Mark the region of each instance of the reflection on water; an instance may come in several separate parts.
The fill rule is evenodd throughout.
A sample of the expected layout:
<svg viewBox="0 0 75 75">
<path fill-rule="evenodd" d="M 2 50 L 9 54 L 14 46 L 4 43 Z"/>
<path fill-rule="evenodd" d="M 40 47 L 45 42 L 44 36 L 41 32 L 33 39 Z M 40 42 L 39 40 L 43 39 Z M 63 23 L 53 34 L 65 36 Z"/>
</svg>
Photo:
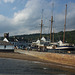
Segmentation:
<svg viewBox="0 0 75 75">
<path fill-rule="evenodd" d="M 24 74 L 29 75 L 68 75 L 69 73 L 65 71 L 55 68 L 52 68 L 51 66 L 51 68 L 47 66 L 44 66 L 46 65 L 41 63 L 41 62 L 32 61 L 22 60 L 14 59 L 0 58 L 0 75 L 14 75 L 12 74 L 17 75 L 26 75 Z"/>
</svg>

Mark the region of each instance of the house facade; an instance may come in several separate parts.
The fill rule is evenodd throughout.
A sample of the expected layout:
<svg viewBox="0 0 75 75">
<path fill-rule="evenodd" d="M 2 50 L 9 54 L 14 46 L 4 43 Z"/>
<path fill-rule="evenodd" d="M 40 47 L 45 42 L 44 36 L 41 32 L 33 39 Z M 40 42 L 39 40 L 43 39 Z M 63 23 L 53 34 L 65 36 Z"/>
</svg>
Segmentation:
<svg viewBox="0 0 75 75">
<path fill-rule="evenodd" d="M 14 52 L 14 45 L 9 42 L 4 41 L 0 41 L 0 51 L 7 51 Z"/>
</svg>

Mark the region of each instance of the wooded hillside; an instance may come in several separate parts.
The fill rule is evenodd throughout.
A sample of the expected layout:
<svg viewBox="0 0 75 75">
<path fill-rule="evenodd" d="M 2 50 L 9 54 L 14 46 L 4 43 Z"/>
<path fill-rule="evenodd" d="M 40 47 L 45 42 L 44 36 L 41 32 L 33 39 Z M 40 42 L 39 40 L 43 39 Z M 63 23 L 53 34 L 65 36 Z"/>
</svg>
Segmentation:
<svg viewBox="0 0 75 75">
<path fill-rule="evenodd" d="M 34 34 L 26 35 L 22 35 L 10 36 L 9 40 L 12 41 L 17 41 L 14 39 L 17 39 L 19 41 L 24 41 L 28 42 L 37 41 L 35 40 L 40 39 L 40 34 L 38 33 L 39 34 Z M 74 43 L 75 45 L 75 30 L 73 31 L 66 31 L 66 33 L 64 34 L 66 34 L 65 38 L 65 42 Z M 62 32 L 54 33 L 54 41 L 56 42 L 60 40 L 63 40 L 63 32 L 61 31 Z M 42 36 L 44 36 L 48 41 L 50 37 L 50 34 L 42 34 Z"/>
</svg>

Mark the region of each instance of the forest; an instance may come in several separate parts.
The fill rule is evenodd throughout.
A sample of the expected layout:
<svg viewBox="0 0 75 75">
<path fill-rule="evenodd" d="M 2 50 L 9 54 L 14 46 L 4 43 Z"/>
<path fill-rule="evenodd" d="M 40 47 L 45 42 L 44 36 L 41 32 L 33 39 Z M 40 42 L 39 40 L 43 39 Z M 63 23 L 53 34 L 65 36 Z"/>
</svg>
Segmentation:
<svg viewBox="0 0 75 75">
<path fill-rule="evenodd" d="M 28 42 L 37 41 L 39 39 L 40 41 L 40 33 L 36 33 L 38 34 L 32 34 L 26 35 L 28 34 L 24 35 L 26 34 L 22 35 L 18 35 L 12 36 L 9 37 L 9 41 L 23 41 Z M 71 31 L 66 31 L 65 36 L 65 42 L 66 42 L 70 43 L 75 44 L 75 30 Z M 54 33 L 54 42 L 58 42 L 60 40 L 64 41 L 63 40 L 63 31 L 56 33 Z M 50 38 L 50 34 L 42 34 L 42 37 L 45 37 L 48 41 Z M 52 39 L 53 37 L 53 32 L 52 34 Z"/>
</svg>

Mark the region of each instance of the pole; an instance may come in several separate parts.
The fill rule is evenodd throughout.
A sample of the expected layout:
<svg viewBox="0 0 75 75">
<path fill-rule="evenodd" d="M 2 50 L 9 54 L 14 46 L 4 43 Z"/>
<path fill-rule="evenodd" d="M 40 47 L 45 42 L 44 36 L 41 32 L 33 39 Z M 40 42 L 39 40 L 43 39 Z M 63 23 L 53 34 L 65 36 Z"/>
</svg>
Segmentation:
<svg viewBox="0 0 75 75">
<path fill-rule="evenodd" d="M 43 20 L 41 20 L 41 28 L 40 37 L 40 41 L 42 37 L 42 32 Z"/>
<path fill-rule="evenodd" d="M 42 13 L 41 24 L 41 28 L 40 37 L 40 41 L 42 37 L 42 33 L 43 21 L 43 10 L 42 8 Z"/>
<path fill-rule="evenodd" d="M 53 16 L 51 16 L 51 26 L 50 37 L 51 42 L 52 40 L 52 30 L 53 20 Z"/>
<path fill-rule="evenodd" d="M 54 28 L 53 30 L 53 43 L 54 41 Z"/>
<path fill-rule="evenodd" d="M 51 26 L 50 35 L 50 39 L 52 43 L 52 32 L 53 20 L 53 11 L 54 3 L 52 3 L 52 11 L 51 22 Z"/>
<path fill-rule="evenodd" d="M 67 10 L 67 5 L 66 3 L 65 15 L 65 20 L 64 29 L 63 40 L 63 44 L 65 40 L 65 32 L 66 26 L 66 22 Z"/>
</svg>

